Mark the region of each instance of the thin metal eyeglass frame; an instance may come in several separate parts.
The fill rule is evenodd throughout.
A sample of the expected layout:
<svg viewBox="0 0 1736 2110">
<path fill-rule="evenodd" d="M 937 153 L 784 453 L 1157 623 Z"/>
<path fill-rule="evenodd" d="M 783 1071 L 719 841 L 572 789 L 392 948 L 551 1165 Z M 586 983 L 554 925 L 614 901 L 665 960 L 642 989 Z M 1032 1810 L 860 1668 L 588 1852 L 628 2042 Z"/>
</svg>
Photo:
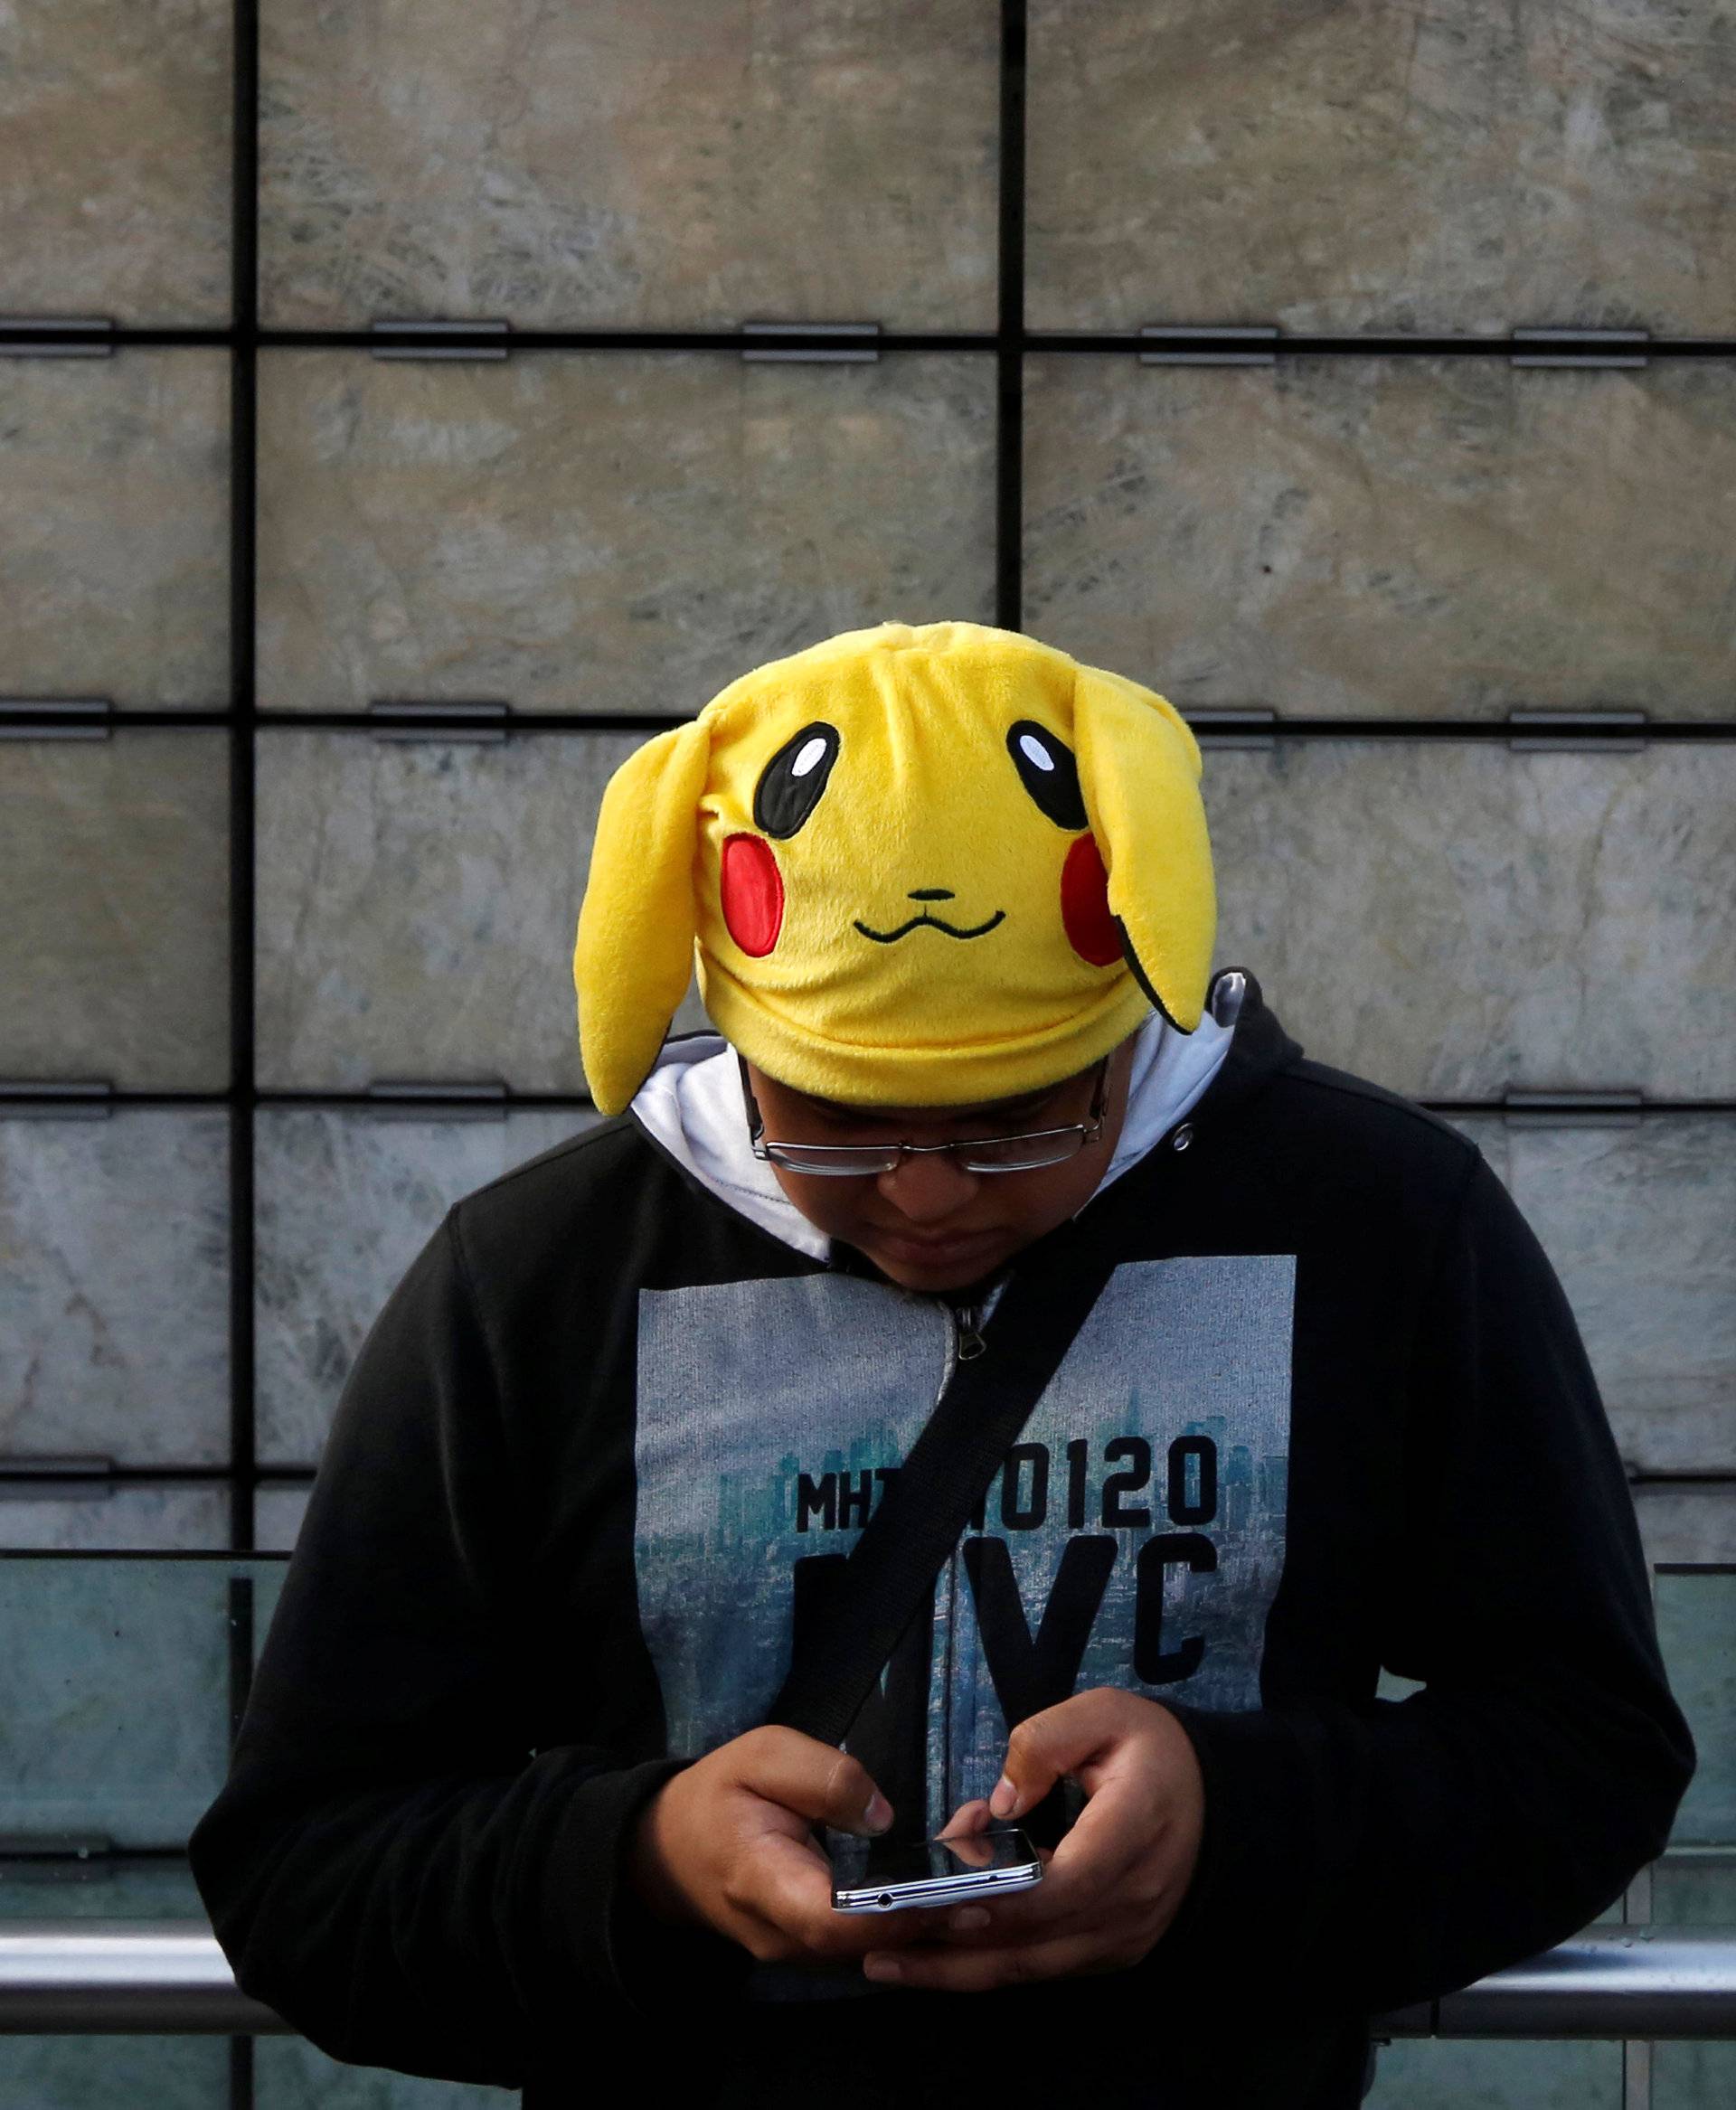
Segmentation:
<svg viewBox="0 0 1736 2110">
<path fill-rule="evenodd" d="M 1039 1130 L 927 1145 L 905 1143 L 873 1145 L 795 1144 L 765 1139 L 763 1119 L 752 1089 L 746 1063 L 738 1051 L 738 1064 L 749 1119 L 750 1147 L 754 1157 L 812 1177 L 863 1177 L 892 1171 L 910 1154 L 947 1154 L 963 1169 L 984 1175 L 1005 1174 L 1069 1162 L 1099 1137 L 1107 1110 L 1110 1055 L 1101 1059 L 1088 1121 Z M 1070 1150 L 1020 1164 L 973 1164 L 966 1154 L 991 1144 L 1043 1142 L 1077 1135 L 1081 1140 Z M 860 1163 L 848 1165 L 816 1165 L 773 1154 L 803 1148 L 860 1153 Z"/>
</svg>

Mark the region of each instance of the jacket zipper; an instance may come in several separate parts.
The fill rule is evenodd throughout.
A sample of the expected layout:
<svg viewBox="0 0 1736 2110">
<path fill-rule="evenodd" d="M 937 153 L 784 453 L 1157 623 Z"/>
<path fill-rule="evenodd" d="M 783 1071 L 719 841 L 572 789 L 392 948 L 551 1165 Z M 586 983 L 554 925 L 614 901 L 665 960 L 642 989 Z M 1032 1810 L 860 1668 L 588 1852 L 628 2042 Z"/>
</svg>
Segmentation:
<svg viewBox="0 0 1736 2110">
<path fill-rule="evenodd" d="M 961 1306 L 948 1306 L 952 1320 L 955 1361 L 973 1360 L 986 1352 L 986 1343 L 981 1332 L 982 1308 L 978 1304 Z"/>
<path fill-rule="evenodd" d="M 933 1404 L 937 1408 L 951 1382 L 958 1362 L 972 1360 L 986 1352 L 986 1342 L 982 1332 L 983 1308 L 979 1303 L 958 1307 L 940 1296 L 934 1300 L 945 1311 L 948 1321 L 942 1374 Z"/>
</svg>

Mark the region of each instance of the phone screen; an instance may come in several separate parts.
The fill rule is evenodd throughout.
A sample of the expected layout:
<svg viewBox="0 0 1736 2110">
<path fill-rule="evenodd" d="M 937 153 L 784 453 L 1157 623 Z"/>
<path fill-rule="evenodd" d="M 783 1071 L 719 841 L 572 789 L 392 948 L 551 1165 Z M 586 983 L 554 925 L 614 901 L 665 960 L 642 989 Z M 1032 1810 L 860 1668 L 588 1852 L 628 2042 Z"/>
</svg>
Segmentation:
<svg viewBox="0 0 1736 2110">
<path fill-rule="evenodd" d="M 1023 1865 L 1034 1858 L 1028 1841 L 1019 1830 L 1006 1830 L 967 1836 L 949 1841 L 915 1841 L 841 1835 L 832 1842 L 831 1860 L 840 1887 L 922 1881 L 965 1873 Z"/>
</svg>

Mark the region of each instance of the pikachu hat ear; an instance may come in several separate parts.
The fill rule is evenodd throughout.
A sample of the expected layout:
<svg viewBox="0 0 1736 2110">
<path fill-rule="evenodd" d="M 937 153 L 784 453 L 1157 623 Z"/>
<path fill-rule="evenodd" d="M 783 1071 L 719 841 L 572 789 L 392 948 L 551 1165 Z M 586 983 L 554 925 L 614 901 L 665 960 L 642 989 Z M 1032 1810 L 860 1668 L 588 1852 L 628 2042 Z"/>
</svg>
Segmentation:
<svg viewBox="0 0 1736 2110">
<path fill-rule="evenodd" d="M 695 929 L 694 886 L 700 815 L 711 760 L 711 729 L 695 721 L 656 736 L 635 751 L 611 777 L 603 796 L 577 929 L 572 966 L 582 1061 L 593 1100 L 606 1116 L 621 1112 L 649 1072 L 693 974 Z"/>
<path fill-rule="evenodd" d="M 1147 996 L 1179 1031 L 1193 1032 L 1203 1013 L 1216 934 L 1216 896 L 1209 838 L 1199 787 L 1203 761 L 1194 734 L 1177 711 L 1158 693 L 1106 670 L 1079 665 L 1074 684 L 1073 730 L 1082 798 L 1108 872 L 1108 906 L 1120 924 L 1127 963 Z"/>
</svg>

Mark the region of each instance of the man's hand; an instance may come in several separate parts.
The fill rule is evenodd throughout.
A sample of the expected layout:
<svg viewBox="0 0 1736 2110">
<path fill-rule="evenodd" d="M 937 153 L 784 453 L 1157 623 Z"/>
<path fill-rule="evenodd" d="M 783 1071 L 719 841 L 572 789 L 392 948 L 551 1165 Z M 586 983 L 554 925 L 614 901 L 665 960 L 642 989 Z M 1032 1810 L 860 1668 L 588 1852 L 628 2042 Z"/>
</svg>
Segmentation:
<svg viewBox="0 0 1736 2110">
<path fill-rule="evenodd" d="M 926 1926 L 920 1946 L 875 1943 L 863 1968 L 870 1979 L 922 1988 L 976 1992 L 1022 1981 L 1115 1971 L 1142 1960 L 1172 1923 L 1194 1875 L 1203 1826 L 1204 1786 L 1190 1738 L 1175 1716 L 1156 1702 L 1118 1689 L 1097 1687 L 1024 1719 L 1010 1734 L 1004 1776 L 990 1801 L 967 1803 L 948 1821 L 943 1838 L 976 1832 L 1029 1811 L 1064 1773 L 1073 1775 L 1090 1800 L 1053 1852 L 1039 1849 L 1045 1864 L 1043 1879 L 1030 1890 L 989 1903 L 895 1917 L 943 1922 L 939 1940 Z"/>
<path fill-rule="evenodd" d="M 811 1828 L 815 1821 L 858 1835 L 884 1832 L 894 1815 L 862 1764 L 839 1749 L 787 1727 L 765 1725 L 730 1741 L 669 1778 L 646 1804 L 636 1826 L 626 1865 L 627 1879 L 654 1917 L 706 1926 L 744 1945 L 757 1960 L 816 1964 L 854 1958 L 940 1933 L 946 1916 L 940 1909 L 908 1909 L 883 1917 L 837 1913 L 831 1906 L 831 1867 Z"/>
</svg>

